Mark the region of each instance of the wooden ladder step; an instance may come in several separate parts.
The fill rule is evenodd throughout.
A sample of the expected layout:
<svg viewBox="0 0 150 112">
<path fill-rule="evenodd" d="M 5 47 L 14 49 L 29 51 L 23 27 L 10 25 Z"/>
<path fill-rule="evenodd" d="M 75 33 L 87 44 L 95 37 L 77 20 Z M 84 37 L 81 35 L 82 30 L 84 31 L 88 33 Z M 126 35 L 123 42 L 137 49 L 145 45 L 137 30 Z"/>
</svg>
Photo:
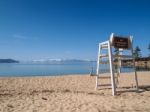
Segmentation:
<svg viewBox="0 0 150 112">
<path fill-rule="evenodd" d="M 101 49 L 108 49 L 108 45 L 106 44 L 102 45 L 101 44 Z"/>
<path fill-rule="evenodd" d="M 128 59 L 132 59 L 134 57 L 130 55 L 113 55 L 114 58 L 119 58 Z"/>
<path fill-rule="evenodd" d="M 101 61 L 98 63 L 103 64 L 108 64 L 110 62 L 108 61 Z"/>
<path fill-rule="evenodd" d="M 98 56 L 101 58 L 108 58 L 110 56 L 107 54 L 102 54 Z"/>
</svg>

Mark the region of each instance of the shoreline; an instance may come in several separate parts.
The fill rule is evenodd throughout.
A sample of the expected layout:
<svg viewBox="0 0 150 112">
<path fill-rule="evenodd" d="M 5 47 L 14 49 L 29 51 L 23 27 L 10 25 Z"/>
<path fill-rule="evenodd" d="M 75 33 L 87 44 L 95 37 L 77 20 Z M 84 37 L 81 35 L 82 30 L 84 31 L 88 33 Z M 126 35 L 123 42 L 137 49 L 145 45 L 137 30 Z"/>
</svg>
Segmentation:
<svg viewBox="0 0 150 112">
<path fill-rule="evenodd" d="M 49 77 L 58 77 L 71 76 L 82 76 L 89 75 L 89 76 L 91 75 L 86 73 L 84 74 L 70 74 L 56 75 L 34 75 L 28 76 L 30 75 L 24 76 L 22 75 L 18 76 L 20 75 L 14 76 L 0 76 L 0 80 L 2 78 L 32 78 L 36 77 L 34 78 L 38 77 L 36 78 Z"/>
<path fill-rule="evenodd" d="M 36 77 L 34 78 L 38 77 L 36 78 L 40 77 L 38 78 L 47 77 L 58 77 L 71 76 L 96 76 L 96 74 L 89 75 L 91 74 L 89 73 L 90 74 L 84 73 L 80 73 L 82 74 L 66 74 L 52 75 L 30 75 L 32 76 L 28 75 L 27 76 L 23 75 L 25 76 L 22 75 L 18 76 L 20 75 L 14 76 L 16 75 L 12 76 L 2 76 L 4 75 L 0 76 L 0 80 L 2 78 L 32 78 Z M 144 73 L 150 73 L 150 71 L 137 71 L 137 75 L 139 72 L 139 74 Z M 124 72 L 120 74 L 122 74 L 125 75 L 123 74 L 129 75 L 135 72 Z M 104 74 L 109 75 L 109 73 L 108 73 L 101 73 L 102 75 L 106 75 Z"/>
</svg>

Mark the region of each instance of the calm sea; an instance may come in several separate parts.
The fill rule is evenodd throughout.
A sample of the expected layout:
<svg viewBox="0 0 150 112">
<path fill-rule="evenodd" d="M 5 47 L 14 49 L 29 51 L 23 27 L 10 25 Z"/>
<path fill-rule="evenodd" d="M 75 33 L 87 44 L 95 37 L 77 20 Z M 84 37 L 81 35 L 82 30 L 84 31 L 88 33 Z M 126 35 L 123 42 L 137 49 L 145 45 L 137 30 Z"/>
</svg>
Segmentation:
<svg viewBox="0 0 150 112">
<path fill-rule="evenodd" d="M 97 63 L 85 62 L 63 62 L 61 63 L 41 63 L 43 64 L 35 63 L 1 63 L 0 66 L 0 76 L 46 76 L 59 75 L 76 74 L 89 74 L 91 71 L 92 67 L 95 68 L 95 64 Z"/>
<path fill-rule="evenodd" d="M 45 64 L 25 63 L 1 63 L 0 66 L 0 75 L 1 77 L 6 76 L 6 77 L 9 76 L 53 76 L 60 75 L 77 74 L 90 74 L 90 72 L 95 73 L 96 69 L 96 62 L 70 62 L 68 63 L 49 63 Z M 132 69 L 129 68 L 124 68 L 121 70 L 128 72 Z M 108 66 L 102 68 L 107 71 Z"/>
</svg>

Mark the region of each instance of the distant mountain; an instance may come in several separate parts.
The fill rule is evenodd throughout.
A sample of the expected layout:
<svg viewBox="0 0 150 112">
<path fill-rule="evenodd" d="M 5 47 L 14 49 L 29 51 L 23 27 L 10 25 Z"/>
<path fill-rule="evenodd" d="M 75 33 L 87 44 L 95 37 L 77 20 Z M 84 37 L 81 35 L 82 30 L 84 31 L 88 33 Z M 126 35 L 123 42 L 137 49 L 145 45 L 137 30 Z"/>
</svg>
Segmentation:
<svg viewBox="0 0 150 112">
<path fill-rule="evenodd" d="M 48 62 L 46 63 L 51 62 L 92 62 L 92 60 L 84 59 L 85 60 L 77 59 L 41 59 L 39 60 L 34 60 L 31 62 L 39 62 L 43 63 Z"/>
<path fill-rule="evenodd" d="M 65 62 L 63 61 L 67 62 L 65 61 L 70 61 L 73 62 L 71 61 L 76 62 L 84 62 L 88 61 L 88 62 L 93 60 L 85 59 L 40 59 L 38 60 L 33 60 L 33 62 L 54 62 L 52 61 Z"/>
<path fill-rule="evenodd" d="M 0 59 L 0 63 L 19 63 L 19 61 L 11 59 Z"/>
<path fill-rule="evenodd" d="M 65 59 L 67 60 L 62 60 L 60 61 L 69 62 L 91 62 L 93 60 L 85 59 Z"/>
</svg>

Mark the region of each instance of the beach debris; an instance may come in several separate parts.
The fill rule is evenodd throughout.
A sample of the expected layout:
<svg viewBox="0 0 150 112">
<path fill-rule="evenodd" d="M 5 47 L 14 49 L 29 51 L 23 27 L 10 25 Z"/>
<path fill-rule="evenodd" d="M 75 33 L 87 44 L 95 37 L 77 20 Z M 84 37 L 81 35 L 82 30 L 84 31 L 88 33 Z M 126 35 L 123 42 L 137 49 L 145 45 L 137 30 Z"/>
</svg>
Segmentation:
<svg viewBox="0 0 150 112">
<path fill-rule="evenodd" d="M 14 106 L 10 104 L 7 104 L 7 107 L 14 108 Z"/>
<path fill-rule="evenodd" d="M 93 67 L 91 67 L 90 76 L 95 76 L 95 74 L 93 72 Z"/>
<path fill-rule="evenodd" d="M 44 100 L 49 100 L 47 98 L 43 97 L 41 98 Z"/>
<path fill-rule="evenodd" d="M 63 92 L 67 93 L 65 92 L 72 92 L 68 89 L 65 89 Z"/>
</svg>

